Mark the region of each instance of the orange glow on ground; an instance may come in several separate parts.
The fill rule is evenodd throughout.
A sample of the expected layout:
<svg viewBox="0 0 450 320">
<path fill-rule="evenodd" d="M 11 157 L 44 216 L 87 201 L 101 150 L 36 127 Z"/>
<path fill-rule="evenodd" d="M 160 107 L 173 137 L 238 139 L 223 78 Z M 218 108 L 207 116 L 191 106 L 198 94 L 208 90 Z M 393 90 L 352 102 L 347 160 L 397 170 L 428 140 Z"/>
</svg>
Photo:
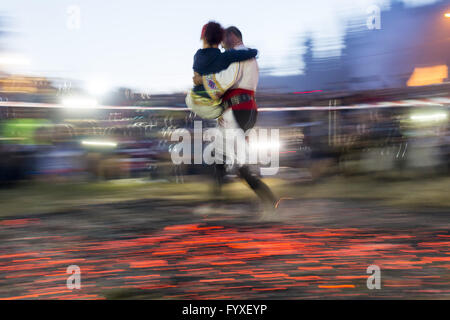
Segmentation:
<svg viewBox="0 0 450 320">
<path fill-rule="evenodd" d="M 73 220 L 74 224 L 67 224 L 68 215 L 46 215 L 31 219 L 12 219 L 0 221 L 0 232 L 7 241 L 0 242 L 0 270 L 1 274 L 0 299 L 105 299 L 110 290 L 126 295 L 166 299 L 274 299 L 293 298 L 304 299 L 353 297 L 358 298 L 390 298 L 415 297 L 426 298 L 450 298 L 448 273 L 450 269 L 450 233 L 445 226 L 435 230 L 385 227 L 381 228 L 370 227 L 318 226 L 304 224 L 305 214 L 298 221 L 291 217 L 284 223 L 238 223 L 229 216 L 195 217 L 183 213 L 189 210 L 178 206 L 167 206 L 160 212 L 162 220 L 178 214 L 178 218 L 170 223 L 156 227 L 150 223 L 143 229 L 131 229 L 129 224 L 138 208 L 134 205 L 127 214 L 110 218 L 110 211 L 105 212 L 113 228 L 102 227 L 89 232 L 84 219 Z M 374 264 L 381 268 L 383 290 L 371 291 L 367 289 L 367 267 Z M 81 269 L 81 289 L 72 291 L 66 288 L 66 267 L 76 263 Z M 336 214 L 350 215 L 350 211 L 332 208 Z M 374 214 L 372 210 L 365 209 L 365 215 Z M 282 206 L 286 207 L 289 203 L 285 198 Z M 154 206 L 153 217 L 159 212 Z M 358 211 L 363 209 L 353 206 L 352 210 Z M 147 210 L 149 205 L 143 204 L 143 209 Z M 295 204 L 305 206 L 305 202 Z"/>
</svg>

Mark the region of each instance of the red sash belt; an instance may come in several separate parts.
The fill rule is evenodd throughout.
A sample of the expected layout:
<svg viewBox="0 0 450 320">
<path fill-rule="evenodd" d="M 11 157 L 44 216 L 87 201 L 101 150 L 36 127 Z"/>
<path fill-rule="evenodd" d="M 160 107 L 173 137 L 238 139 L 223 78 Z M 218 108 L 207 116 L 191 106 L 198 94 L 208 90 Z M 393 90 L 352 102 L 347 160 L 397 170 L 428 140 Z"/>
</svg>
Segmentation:
<svg viewBox="0 0 450 320">
<path fill-rule="evenodd" d="M 231 105 L 232 110 L 246 110 L 257 109 L 257 106 L 254 97 L 255 94 L 254 91 L 242 89 L 237 88 L 239 89 L 232 89 L 227 91 L 224 95 L 222 99 L 226 104 Z M 251 99 L 248 101 L 237 103 L 238 104 L 233 103 L 233 100 L 240 100 L 238 99 L 233 99 L 231 98 L 239 96 L 241 95 L 246 95 L 251 96 Z M 243 100 L 247 100 L 249 99 L 245 99 Z"/>
</svg>

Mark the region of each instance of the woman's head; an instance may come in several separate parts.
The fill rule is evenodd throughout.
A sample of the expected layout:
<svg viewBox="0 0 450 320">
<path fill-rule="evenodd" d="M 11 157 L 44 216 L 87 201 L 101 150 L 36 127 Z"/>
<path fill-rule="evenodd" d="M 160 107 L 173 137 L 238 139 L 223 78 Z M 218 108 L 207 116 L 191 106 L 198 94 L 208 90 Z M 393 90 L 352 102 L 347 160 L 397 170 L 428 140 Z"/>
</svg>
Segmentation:
<svg viewBox="0 0 450 320">
<path fill-rule="evenodd" d="M 212 21 L 211 21 L 204 25 L 202 31 L 201 38 L 204 42 L 210 46 L 216 47 L 222 42 L 224 35 L 224 30 L 220 24 L 216 22 Z"/>
</svg>

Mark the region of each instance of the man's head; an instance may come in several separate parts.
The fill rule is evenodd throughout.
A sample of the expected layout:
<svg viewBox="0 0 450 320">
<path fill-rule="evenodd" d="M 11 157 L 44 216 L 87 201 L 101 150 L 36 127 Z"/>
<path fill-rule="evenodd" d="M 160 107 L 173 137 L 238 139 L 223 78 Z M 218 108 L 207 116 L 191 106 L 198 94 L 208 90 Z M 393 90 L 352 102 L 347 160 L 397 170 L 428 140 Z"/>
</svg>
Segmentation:
<svg viewBox="0 0 450 320">
<path fill-rule="evenodd" d="M 224 31 L 220 24 L 216 22 L 212 21 L 211 21 L 206 24 L 203 27 L 201 35 L 201 39 L 204 41 L 204 45 L 207 47 L 218 47 L 218 46 L 223 40 L 224 35 Z"/>
<path fill-rule="evenodd" d="M 234 26 L 230 26 L 232 27 L 228 27 L 225 31 L 224 39 L 222 44 L 225 49 L 230 49 L 243 44 L 242 34 L 240 30 L 236 27 Z"/>
</svg>

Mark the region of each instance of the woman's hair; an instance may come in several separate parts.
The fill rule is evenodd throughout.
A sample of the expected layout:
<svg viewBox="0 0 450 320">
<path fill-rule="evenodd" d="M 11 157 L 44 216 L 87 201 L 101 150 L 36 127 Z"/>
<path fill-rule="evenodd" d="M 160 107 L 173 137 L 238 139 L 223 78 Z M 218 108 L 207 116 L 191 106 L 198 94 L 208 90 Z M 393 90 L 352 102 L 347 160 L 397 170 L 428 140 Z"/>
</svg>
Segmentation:
<svg viewBox="0 0 450 320">
<path fill-rule="evenodd" d="M 216 22 L 212 21 L 211 21 L 204 25 L 202 30 L 201 39 L 204 39 L 208 44 L 213 45 L 217 45 L 221 43 L 223 39 L 224 35 L 224 30 L 220 24 Z"/>
</svg>

